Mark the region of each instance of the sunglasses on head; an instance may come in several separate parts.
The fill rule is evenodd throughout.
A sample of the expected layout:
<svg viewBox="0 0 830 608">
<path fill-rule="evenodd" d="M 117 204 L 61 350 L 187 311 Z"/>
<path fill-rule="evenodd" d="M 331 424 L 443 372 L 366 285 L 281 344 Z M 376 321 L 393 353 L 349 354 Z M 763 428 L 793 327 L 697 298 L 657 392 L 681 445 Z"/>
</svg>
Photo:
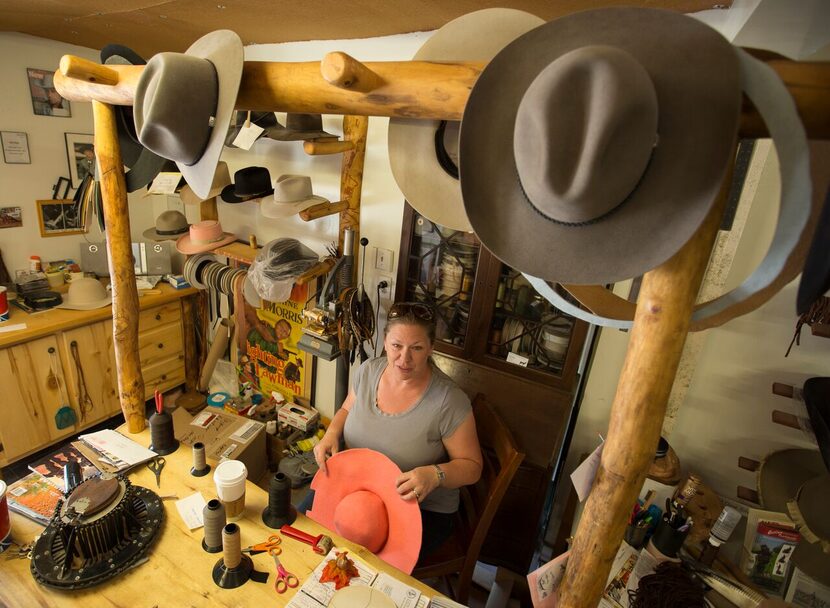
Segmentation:
<svg viewBox="0 0 830 608">
<path fill-rule="evenodd" d="M 405 316 L 411 313 L 415 317 L 424 321 L 432 321 L 434 317 L 433 309 L 429 306 L 425 304 L 416 302 L 400 302 L 392 305 L 388 314 L 387 319 L 393 319 Z"/>
</svg>

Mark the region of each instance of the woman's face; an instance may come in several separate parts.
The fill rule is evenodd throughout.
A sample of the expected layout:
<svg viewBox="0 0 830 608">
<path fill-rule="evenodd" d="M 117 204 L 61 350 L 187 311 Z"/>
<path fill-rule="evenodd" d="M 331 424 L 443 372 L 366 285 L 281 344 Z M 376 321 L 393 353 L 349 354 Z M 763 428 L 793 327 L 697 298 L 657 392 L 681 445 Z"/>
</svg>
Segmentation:
<svg viewBox="0 0 830 608">
<path fill-rule="evenodd" d="M 426 329 L 416 324 L 396 323 L 390 327 L 384 340 L 385 348 L 389 367 L 404 378 L 417 376 L 425 371 L 428 365 L 428 359 L 432 352 L 432 345 Z"/>
</svg>

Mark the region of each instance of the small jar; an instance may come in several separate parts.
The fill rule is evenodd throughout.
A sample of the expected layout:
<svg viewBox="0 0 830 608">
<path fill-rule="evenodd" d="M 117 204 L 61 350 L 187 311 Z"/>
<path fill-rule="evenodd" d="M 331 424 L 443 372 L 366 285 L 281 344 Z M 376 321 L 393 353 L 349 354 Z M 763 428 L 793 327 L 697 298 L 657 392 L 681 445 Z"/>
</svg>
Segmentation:
<svg viewBox="0 0 830 608">
<path fill-rule="evenodd" d="M 29 257 L 30 271 L 33 272 L 38 272 L 42 271 L 42 264 L 40 256 L 33 255 Z"/>
</svg>

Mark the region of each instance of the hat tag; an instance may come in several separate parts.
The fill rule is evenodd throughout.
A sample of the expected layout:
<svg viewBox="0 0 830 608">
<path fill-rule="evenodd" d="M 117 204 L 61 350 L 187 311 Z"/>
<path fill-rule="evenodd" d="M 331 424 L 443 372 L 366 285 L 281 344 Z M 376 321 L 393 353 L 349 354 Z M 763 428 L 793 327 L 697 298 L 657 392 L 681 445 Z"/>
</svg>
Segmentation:
<svg viewBox="0 0 830 608">
<path fill-rule="evenodd" d="M 536 213 L 545 219 L 555 224 L 574 227 L 586 226 L 598 223 L 605 220 L 615 213 L 627 203 L 638 189 L 643 179 L 648 173 L 648 169 L 653 159 L 659 138 L 659 134 L 655 134 L 655 141 L 650 155 L 637 182 L 626 197 L 615 206 L 604 213 L 594 218 L 580 222 L 568 222 L 556 219 L 539 209 L 537 206 L 526 192 L 516 167 L 516 178 L 522 195 Z"/>
<path fill-rule="evenodd" d="M 215 124 L 216 120 L 216 117 L 214 116 L 210 116 L 208 123 L 209 128 L 213 128 Z"/>
</svg>

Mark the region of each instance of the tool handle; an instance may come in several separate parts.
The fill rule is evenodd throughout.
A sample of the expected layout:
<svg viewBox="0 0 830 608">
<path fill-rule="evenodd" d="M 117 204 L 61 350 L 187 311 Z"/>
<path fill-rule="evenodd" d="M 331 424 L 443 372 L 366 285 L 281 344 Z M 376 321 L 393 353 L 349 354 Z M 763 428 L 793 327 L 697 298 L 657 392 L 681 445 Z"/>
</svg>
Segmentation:
<svg viewBox="0 0 830 608">
<path fill-rule="evenodd" d="M 288 525 L 284 525 L 280 528 L 280 532 L 284 535 L 291 537 L 314 546 L 316 543 L 319 537 L 311 535 L 293 527 Z"/>
</svg>

